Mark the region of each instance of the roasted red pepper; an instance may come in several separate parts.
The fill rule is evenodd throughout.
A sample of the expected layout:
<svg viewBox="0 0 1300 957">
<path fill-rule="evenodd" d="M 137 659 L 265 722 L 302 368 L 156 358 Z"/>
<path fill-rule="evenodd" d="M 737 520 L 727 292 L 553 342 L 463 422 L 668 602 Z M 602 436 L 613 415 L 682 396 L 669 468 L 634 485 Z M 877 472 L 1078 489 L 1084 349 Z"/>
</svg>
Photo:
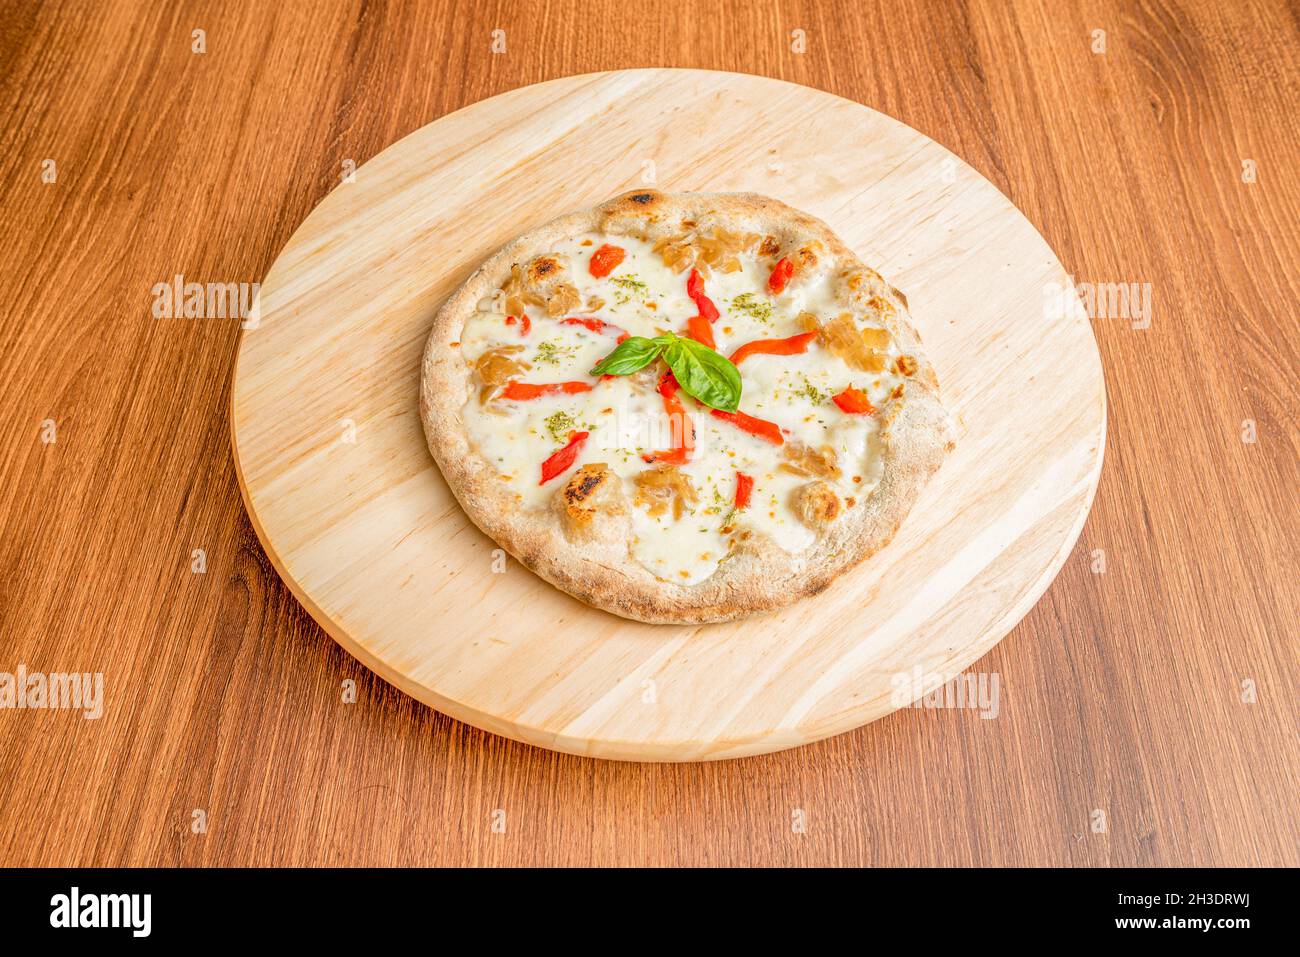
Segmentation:
<svg viewBox="0 0 1300 957">
<path fill-rule="evenodd" d="M 703 280 L 698 270 L 693 268 L 687 279 L 687 293 L 694 303 L 700 316 L 711 323 L 719 319 L 719 312 L 714 304 L 705 293 Z"/>
<path fill-rule="evenodd" d="M 525 314 L 517 318 L 513 316 L 507 316 L 505 321 L 507 325 L 514 325 L 518 322 L 521 326 L 521 335 L 526 337 L 529 333 L 531 328 L 531 319 Z"/>
<path fill-rule="evenodd" d="M 589 271 L 592 276 L 598 278 L 605 278 L 625 259 L 625 249 L 609 244 L 605 244 L 596 249 L 589 261 Z"/>
<path fill-rule="evenodd" d="M 643 460 L 649 463 L 659 463 L 671 465 L 683 465 L 687 463 L 694 446 L 694 425 L 677 395 L 679 384 L 673 374 L 669 373 L 662 377 L 658 386 L 658 390 L 662 397 L 665 410 L 669 417 L 673 433 L 674 441 L 680 443 L 670 450 L 642 454 Z"/>
<path fill-rule="evenodd" d="M 572 467 L 578 454 L 589 435 L 588 431 L 574 431 L 569 434 L 568 443 L 545 460 L 541 466 L 541 477 L 539 485 L 544 484 Z"/>
<path fill-rule="evenodd" d="M 736 474 L 737 481 L 734 505 L 738 509 L 742 509 L 747 508 L 750 503 L 754 481 L 753 477 L 744 473 L 738 472 Z"/>
<path fill-rule="evenodd" d="M 577 325 L 584 327 L 595 333 L 617 336 L 616 342 L 620 344 L 631 335 L 621 328 L 593 317 L 570 317 L 560 320 L 560 324 Z"/>
<path fill-rule="evenodd" d="M 507 383 L 501 394 L 504 399 L 515 401 L 525 401 L 552 394 L 575 394 L 591 391 L 592 385 L 588 383 L 577 381 L 560 382 L 541 384 L 534 384 L 526 383 L 515 380 Z"/>
<path fill-rule="evenodd" d="M 731 355 L 730 359 L 732 363 L 737 365 L 746 357 L 757 354 L 765 354 L 786 356 L 804 353 L 812 341 L 817 338 L 818 332 L 806 332 L 782 339 L 757 340 L 744 344 Z"/>
<path fill-rule="evenodd" d="M 842 393 L 832 396 L 832 401 L 844 412 L 850 414 L 874 414 L 876 411 L 864 393 L 849 385 Z"/>
<path fill-rule="evenodd" d="M 719 410 L 712 410 L 712 415 L 732 423 L 741 429 L 760 438 L 777 445 L 782 445 L 784 441 L 780 427 L 775 423 L 750 416 L 742 412 L 729 413 Z"/>
<path fill-rule="evenodd" d="M 775 264 L 768 281 L 768 289 L 774 295 L 780 294 L 784 289 L 793 275 L 793 264 L 788 258 L 782 258 Z"/>
<path fill-rule="evenodd" d="M 688 320 L 686 334 L 691 338 L 710 348 L 716 349 L 716 344 L 710 323 L 701 315 L 697 315 Z"/>
</svg>

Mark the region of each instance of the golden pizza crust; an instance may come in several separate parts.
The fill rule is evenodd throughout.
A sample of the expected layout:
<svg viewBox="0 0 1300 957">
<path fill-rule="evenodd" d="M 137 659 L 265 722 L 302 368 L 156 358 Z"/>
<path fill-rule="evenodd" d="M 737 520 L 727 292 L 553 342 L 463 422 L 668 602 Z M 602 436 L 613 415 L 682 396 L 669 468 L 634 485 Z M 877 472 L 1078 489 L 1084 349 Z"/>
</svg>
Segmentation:
<svg viewBox="0 0 1300 957">
<path fill-rule="evenodd" d="M 697 623 L 723 621 L 774 609 L 825 590 L 834 579 L 888 544 L 924 486 L 954 445 L 951 421 L 939 400 L 937 378 L 922 352 L 919 336 L 907 321 L 905 298 L 859 261 L 823 222 L 772 199 L 755 194 L 667 194 L 644 189 L 625 194 L 595 208 L 563 216 L 514 240 L 485 261 L 436 314 L 423 358 L 420 409 L 429 447 L 454 495 L 475 524 L 533 572 L 585 603 L 633 619 L 653 623 Z M 828 259 L 841 273 L 840 301 L 852 309 L 876 308 L 879 320 L 917 365 L 901 396 L 881 408 L 882 476 L 870 495 L 826 524 L 820 538 L 803 553 L 789 554 L 758 533 L 750 535 L 705 581 L 685 586 L 656 578 L 629 554 L 626 534 L 591 522 L 582 503 L 595 484 L 590 474 L 551 510 L 523 510 L 502 486 L 495 472 L 470 446 L 460 412 L 472 391 L 467 365 L 454 345 L 480 300 L 494 293 L 510 277 L 512 267 L 549 252 L 559 241 L 587 231 L 636 235 L 652 240 L 679 232 L 683 220 L 770 235 L 785 249 L 795 249 L 796 268 Z M 827 518 L 828 509 L 813 498 L 801 504 L 811 517 Z"/>
</svg>

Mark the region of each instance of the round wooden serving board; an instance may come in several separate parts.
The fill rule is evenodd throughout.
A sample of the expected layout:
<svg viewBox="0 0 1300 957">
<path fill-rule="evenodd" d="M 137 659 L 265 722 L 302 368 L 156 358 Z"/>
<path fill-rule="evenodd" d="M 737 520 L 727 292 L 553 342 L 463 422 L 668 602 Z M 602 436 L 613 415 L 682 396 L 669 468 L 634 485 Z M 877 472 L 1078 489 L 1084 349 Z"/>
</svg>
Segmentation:
<svg viewBox="0 0 1300 957">
<path fill-rule="evenodd" d="M 1081 531 L 1100 473 L 1105 429 L 1105 387 L 1092 330 L 1057 258 L 1037 231 L 996 188 L 940 145 L 895 120 L 833 95 L 771 79 L 719 72 L 654 69 L 574 76 L 502 94 L 426 125 L 367 162 L 313 211 L 278 257 L 261 288 L 260 323 L 242 335 L 232 391 L 232 427 L 236 462 L 249 513 L 270 558 L 301 602 L 338 642 L 386 680 L 441 711 L 484 729 L 564 752 L 631 760 L 718 759 L 778 750 L 847 731 L 890 712 L 981 657 L 1024 615 L 1051 582 Z M 496 551 L 456 505 L 427 449 L 417 408 L 421 351 L 438 306 L 487 255 L 517 235 L 559 215 L 649 183 L 664 191 L 752 191 L 770 195 L 825 220 L 860 257 L 904 292 L 959 428 L 957 448 L 906 519 L 892 544 L 820 595 L 774 614 L 723 625 L 659 626 L 634 623 L 580 604 Z"/>
</svg>

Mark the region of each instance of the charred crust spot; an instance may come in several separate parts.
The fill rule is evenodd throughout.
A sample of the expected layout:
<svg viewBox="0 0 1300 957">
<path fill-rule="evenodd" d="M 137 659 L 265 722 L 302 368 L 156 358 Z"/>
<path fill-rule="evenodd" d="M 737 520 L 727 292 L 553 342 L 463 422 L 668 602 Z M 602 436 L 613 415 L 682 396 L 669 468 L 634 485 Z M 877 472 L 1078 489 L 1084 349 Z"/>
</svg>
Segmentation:
<svg viewBox="0 0 1300 957">
<path fill-rule="evenodd" d="M 568 484 L 564 490 L 565 501 L 572 506 L 578 506 L 585 502 L 600 485 L 604 479 L 604 475 L 599 472 L 580 471 Z"/>
<path fill-rule="evenodd" d="M 893 316 L 896 311 L 892 303 L 884 297 L 879 295 L 873 295 L 868 301 L 867 306 L 878 313 L 887 316 Z"/>
<path fill-rule="evenodd" d="M 529 270 L 531 279 L 535 280 L 541 280 L 556 273 L 560 270 L 560 263 L 554 256 L 542 256 L 533 261 L 530 265 Z"/>
<path fill-rule="evenodd" d="M 659 206 L 663 200 L 663 194 L 656 191 L 643 189 L 621 195 L 611 202 L 608 207 L 609 212 L 639 212 L 646 211 Z"/>
<path fill-rule="evenodd" d="M 605 533 L 612 533 L 617 530 L 617 523 L 610 525 L 609 521 L 624 513 L 618 500 L 620 489 L 614 482 L 614 475 L 605 463 L 588 463 L 580 468 L 561 489 L 556 498 L 566 535 L 581 540 L 600 537 Z"/>
</svg>

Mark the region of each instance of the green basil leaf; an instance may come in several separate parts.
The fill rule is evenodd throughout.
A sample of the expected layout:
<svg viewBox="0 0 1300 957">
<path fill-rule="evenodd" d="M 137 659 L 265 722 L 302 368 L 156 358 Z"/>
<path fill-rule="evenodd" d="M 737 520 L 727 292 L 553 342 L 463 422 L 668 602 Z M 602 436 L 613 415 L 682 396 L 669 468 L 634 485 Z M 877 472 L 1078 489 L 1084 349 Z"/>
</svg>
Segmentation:
<svg viewBox="0 0 1300 957">
<path fill-rule="evenodd" d="M 627 375 L 638 371 L 654 361 L 661 353 L 666 343 L 661 341 L 659 336 L 655 340 L 634 336 L 623 341 L 608 355 L 601 360 L 588 374 L 595 376 L 608 375 Z"/>
<path fill-rule="evenodd" d="M 722 411 L 734 412 L 738 410 L 741 388 L 740 372 L 730 360 L 711 349 L 691 339 L 677 338 L 664 349 L 664 357 L 682 389 L 703 404 Z"/>
</svg>

